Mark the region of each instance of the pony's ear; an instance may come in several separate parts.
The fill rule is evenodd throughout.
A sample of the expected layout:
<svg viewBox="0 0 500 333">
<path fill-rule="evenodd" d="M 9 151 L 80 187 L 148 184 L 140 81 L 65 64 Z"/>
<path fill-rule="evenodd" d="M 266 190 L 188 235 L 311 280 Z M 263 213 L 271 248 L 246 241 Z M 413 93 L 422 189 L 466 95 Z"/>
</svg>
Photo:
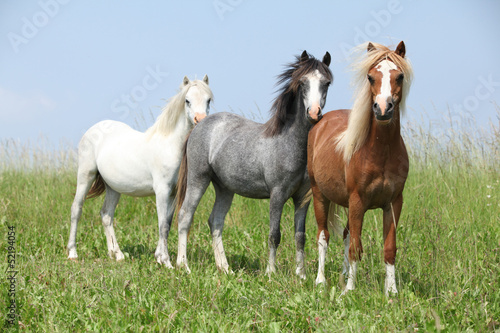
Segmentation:
<svg viewBox="0 0 500 333">
<path fill-rule="evenodd" d="M 189 84 L 190 82 L 189 78 L 186 76 L 183 78 L 183 85 L 185 86 Z"/>
<path fill-rule="evenodd" d="M 322 62 L 327 66 L 329 66 L 331 62 L 331 57 L 329 52 L 327 51 L 323 58 Z"/>
<path fill-rule="evenodd" d="M 403 41 L 401 41 L 398 45 L 395 51 L 395 53 L 402 57 L 403 59 L 405 56 L 405 51 L 406 53 L 405 46 L 405 45 Z"/>
<path fill-rule="evenodd" d="M 372 43 L 370 42 L 369 41 L 367 48 L 367 52 L 370 52 L 376 49 Z"/>
<path fill-rule="evenodd" d="M 208 85 L 209 83 L 209 79 L 207 75 L 205 73 L 205 75 L 202 80 L 204 83 Z"/>
<path fill-rule="evenodd" d="M 308 60 L 309 58 L 309 56 L 306 50 L 305 49 L 301 55 L 300 60 L 300 62 L 304 62 Z"/>
</svg>

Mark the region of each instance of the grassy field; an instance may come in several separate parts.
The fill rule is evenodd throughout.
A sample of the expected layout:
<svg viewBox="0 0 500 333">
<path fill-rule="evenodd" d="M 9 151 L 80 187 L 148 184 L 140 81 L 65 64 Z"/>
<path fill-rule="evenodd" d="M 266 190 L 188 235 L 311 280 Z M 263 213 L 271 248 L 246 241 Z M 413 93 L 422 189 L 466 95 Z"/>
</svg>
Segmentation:
<svg viewBox="0 0 500 333">
<path fill-rule="evenodd" d="M 214 198 L 212 188 L 207 192 L 198 208 L 189 238 L 188 257 L 192 273 L 188 275 L 182 270 L 169 270 L 154 263 L 154 253 L 158 237 L 154 198 L 122 198 L 117 209 L 115 231 L 126 261 L 116 263 L 107 257 L 106 241 L 99 215 L 103 197 L 86 201 L 77 236 L 79 260 L 75 262 L 66 260 L 66 248 L 69 232 L 70 209 L 76 185 L 74 155 L 69 148 L 46 150 L 3 141 L 0 149 L 0 327 L 10 330 L 57 332 L 94 331 L 223 331 L 227 332 L 250 331 L 278 332 L 397 331 L 415 332 L 500 331 L 500 128 L 493 126 L 490 132 L 471 135 L 464 132 L 439 137 L 409 128 L 405 133 L 411 154 L 411 170 L 405 190 L 405 201 L 398 231 L 398 249 L 396 272 L 399 294 L 386 299 L 383 292 L 385 270 L 382 253 L 382 211 L 372 211 L 366 214 L 362 238 L 365 254 L 359 266 L 356 290 L 341 298 L 342 240 L 331 238 L 326 265 L 327 284 L 319 286 L 314 284 L 317 268 L 316 226 L 312 207 L 308 215 L 306 250 L 307 279 L 303 281 L 295 276 L 292 204 L 288 203 L 282 216 L 282 239 L 277 258 L 277 273 L 270 277 L 264 275 L 268 253 L 268 202 L 236 197 L 227 219 L 223 237 L 229 263 L 235 274 L 224 275 L 216 270 L 207 221 Z M 175 261 L 177 250 L 177 226 L 174 222 L 169 240 L 171 258 Z M 16 301 L 14 326 L 8 323 L 12 298 Z M 11 291 L 10 271 L 17 271 L 15 293 Z M 9 244 L 9 228 L 14 230 L 16 241 Z M 9 252 L 15 253 L 15 263 L 9 263 Z"/>
</svg>

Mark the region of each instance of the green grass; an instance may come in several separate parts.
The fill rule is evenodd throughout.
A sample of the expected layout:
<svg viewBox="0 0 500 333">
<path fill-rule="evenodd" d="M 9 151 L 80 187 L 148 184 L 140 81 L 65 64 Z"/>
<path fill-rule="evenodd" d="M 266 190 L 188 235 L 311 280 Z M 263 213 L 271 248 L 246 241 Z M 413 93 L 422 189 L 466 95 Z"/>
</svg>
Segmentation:
<svg viewBox="0 0 500 333">
<path fill-rule="evenodd" d="M 411 170 L 405 190 L 405 201 L 398 231 L 398 249 L 396 270 L 399 295 L 387 299 L 383 293 L 385 273 L 382 252 L 382 211 L 371 211 L 366 215 L 362 237 L 365 253 L 359 267 L 356 290 L 342 297 L 340 276 L 343 252 L 342 240 L 331 238 L 326 265 L 327 284 L 314 286 L 317 268 L 316 227 L 312 207 L 307 220 L 306 257 L 307 280 L 303 281 L 295 277 L 295 252 L 292 205 L 288 202 L 282 217 L 282 239 L 277 258 L 277 273 L 270 278 L 264 274 L 268 255 L 268 200 L 253 200 L 236 197 L 226 221 L 223 237 L 228 260 L 234 274 L 225 275 L 216 270 L 207 221 L 214 200 L 213 189 L 208 190 L 197 211 L 188 241 L 188 258 L 192 272 L 189 276 L 184 270 L 169 270 L 154 263 L 154 253 L 158 237 L 154 198 L 122 198 L 117 209 L 115 233 L 127 260 L 117 263 L 107 257 L 106 241 L 99 215 L 103 197 L 86 201 L 77 236 L 79 260 L 75 262 L 66 260 L 66 248 L 69 232 L 70 209 L 76 184 L 74 154 L 65 150 L 61 153 L 24 148 L 2 142 L 0 173 L 0 311 L 0 325 L 8 330 L 65 332 L 72 331 L 262 331 L 267 332 L 302 331 L 407 331 L 498 331 L 500 326 L 500 178 L 498 128 L 492 128 L 479 150 L 474 144 L 464 145 L 455 140 L 444 142 L 413 132 L 407 134 L 411 158 Z M 16 227 L 16 296 L 18 320 L 14 326 L 5 325 L 9 302 L 7 272 L 8 226 Z M 177 226 L 174 221 L 169 240 L 170 259 L 175 262 L 177 251 Z M 428 140 L 425 146 L 416 147 L 412 142 L 422 142 Z"/>
</svg>

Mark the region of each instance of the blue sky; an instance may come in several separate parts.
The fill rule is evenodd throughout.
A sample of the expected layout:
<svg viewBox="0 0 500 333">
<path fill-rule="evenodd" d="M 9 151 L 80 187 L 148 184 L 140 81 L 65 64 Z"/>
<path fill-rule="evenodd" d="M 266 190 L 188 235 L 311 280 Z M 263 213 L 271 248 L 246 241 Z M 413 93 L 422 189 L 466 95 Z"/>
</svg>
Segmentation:
<svg viewBox="0 0 500 333">
<path fill-rule="evenodd" d="M 405 41 L 408 56 L 414 66 L 415 78 L 408 100 L 407 120 L 438 127 L 448 126 L 448 118 L 461 122 L 472 120 L 480 127 L 486 127 L 490 120 L 498 124 L 495 102 L 500 104 L 500 19 L 500 1 L 303 1 L 218 0 L 196 1 L 103 1 L 55 0 L 23 1 L 5 0 L 0 3 L 0 138 L 34 142 L 42 136 L 56 144 L 64 139 L 75 146 L 85 130 L 100 120 L 115 119 L 143 129 L 152 123 L 167 99 L 175 94 L 184 75 L 200 79 L 207 73 L 215 98 L 213 112 L 232 111 L 260 121 L 268 120 L 268 111 L 274 98 L 276 75 L 304 49 L 320 59 L 327 50 L 333 55 L 331 67 L 335 80 L 329 91 L 326 109 L 350 108 L 352 104 L 347 49 L 367 40 L 394 45 L 401 40 Z"/>
</svg>

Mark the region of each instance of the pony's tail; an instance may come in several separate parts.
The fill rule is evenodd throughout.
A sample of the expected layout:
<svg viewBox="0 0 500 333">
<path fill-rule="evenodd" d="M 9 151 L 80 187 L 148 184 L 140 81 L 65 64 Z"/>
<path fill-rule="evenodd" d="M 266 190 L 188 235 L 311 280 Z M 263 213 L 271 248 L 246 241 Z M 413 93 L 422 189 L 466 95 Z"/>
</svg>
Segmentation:
<svg viewBox="0 0 500 333">
<path fill-rule="evenodd" d="M 179 212 L 181 208 L 185 198 L 187 187 L 187 174 L 188 170 L 187 157 L 187 145 L 189 137 L 191 133 L 189 133 L 184 143 L 182 150 L 182 158 L 180 166 L 178 175 L 177 188 L 176 198 L 177 204 L 177 212 Z"/>
<path fill-rule="evenodd" d="M 332 202 L 330 202 L 328 214 L 328 229 L 333 232 L 338 236 L 342 238 L 343 238 L 343 236 L 344 228 L 340 222 L 340 220 L 338 214 L 339 210 L 339 206 L 335 204 Z"/>
<path fill-rule="evenodd" d="M 97 197 L 101 195 L 105 192 L 106 186 L 106 185 L 103 178 L 102 177 L 98 171 L 97 175 L 86 198 L 89 199 Z"/>
<path fill-rule="evenodd" d="M 301 203 L 300 204 L 300 208 L 304 207 L 306 204 L 310 202 L 310 201 L 313 197 L 312 189 L 309 189 L 307 193 L 306 193 L 302 199 Z"/>
<path fill-rule="evenodd" d="M 341 223 L 338 215 L 339 211 L 339 206 L 330 201 L 328 215 L 328 219 L 327 221 L 329 230 L 334 232 L 338 236 L 343 237 L 344 228 Z M 312 189 L 310 189 L 306 194 L 302 200 L 300 207 L 302 207 L 306 204 L 311 200 L 313 196 Z"/>
</svg>

